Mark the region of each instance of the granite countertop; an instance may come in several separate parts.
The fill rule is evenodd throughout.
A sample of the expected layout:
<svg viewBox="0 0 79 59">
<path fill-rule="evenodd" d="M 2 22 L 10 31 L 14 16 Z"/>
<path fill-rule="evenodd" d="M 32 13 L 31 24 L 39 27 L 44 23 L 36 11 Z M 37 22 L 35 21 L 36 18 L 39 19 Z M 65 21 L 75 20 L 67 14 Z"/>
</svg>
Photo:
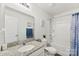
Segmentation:
<svg viewBox="0 0 79 59">
<path fill-rule="evenodd" d="M 26 55 L 27 56 L 39 49 L 43 47 L 44 45 L 40 42 L 35 41 L 31 41 L 31 42 L 26 43 L 26 45 L 36 45 L 34 46 L 36 47 L 31 50 L 27 51 L 23 53 L 22 53 L 17 50 L 21 47 L 23 46 L 21 45 L 14 46 L 12 47 L 7 49 L 7 50 L 0 52 L 0 56 L 25 56 Z M 24 44 L 24 46 L 25 46 L 25 45 Z"/>
</svg>

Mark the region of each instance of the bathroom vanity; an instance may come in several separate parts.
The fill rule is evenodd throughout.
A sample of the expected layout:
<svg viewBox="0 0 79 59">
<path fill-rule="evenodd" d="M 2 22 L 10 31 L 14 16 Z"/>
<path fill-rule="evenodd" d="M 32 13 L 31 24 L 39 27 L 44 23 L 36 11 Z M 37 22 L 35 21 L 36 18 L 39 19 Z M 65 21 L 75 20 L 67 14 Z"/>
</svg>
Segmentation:
<svg viewBox="0 0 79 59">
<path fill-rule="evenodd" d="M 44 44 L 40 42 L 34 41 L 30 41 L 32 42 L 29 42 L 24 45 L 18 45 L 11 47 L 6 50 L 2 51 L 0 51 L 0 56 L 43 56 L 44 54 Z"/>
</svg>

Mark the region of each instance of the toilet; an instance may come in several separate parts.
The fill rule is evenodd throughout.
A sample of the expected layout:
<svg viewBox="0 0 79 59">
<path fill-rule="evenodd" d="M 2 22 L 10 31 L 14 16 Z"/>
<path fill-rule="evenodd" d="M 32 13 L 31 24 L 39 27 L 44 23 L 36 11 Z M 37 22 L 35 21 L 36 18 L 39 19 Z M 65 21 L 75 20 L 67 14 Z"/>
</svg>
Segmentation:
<svg viewBox="0 0 79 59">
<path fill-rule="evenodd" d="M 43 49 L 47 52 L 46 53 L 45 55 L 54 56 L 57 52 L 55 48 L 53 47 L 45 47 L 45 49 Z"/>
<path fill-rule="evenodd" d="M 57 52 L 55 48 L 54 47 L 53 48 L 51 44 L 49 44 L 50 46 L 47 46 L 48 42 L 47 44 L 47 40 L 45 34 L 42 40 L 41 40 L 44 45 L 44 55 L 49 55 L 50 57 L 50 55 L 54 56 Z"/>
</svg>

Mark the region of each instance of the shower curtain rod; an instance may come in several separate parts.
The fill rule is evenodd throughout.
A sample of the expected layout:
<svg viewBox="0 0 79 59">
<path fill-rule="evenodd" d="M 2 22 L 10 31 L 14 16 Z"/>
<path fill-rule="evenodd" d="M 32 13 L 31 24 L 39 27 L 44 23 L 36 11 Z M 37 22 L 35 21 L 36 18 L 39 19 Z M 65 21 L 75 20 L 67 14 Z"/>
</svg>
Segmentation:
<svg viewBox="0 0 79 59">
<path fill-rule="evenodd" d="M 75 10 L 73 10 L 68 12 L 62 13 L 58 15 L 54 16 L 54 18 L 58 18 L 64 16 L 72 15 L 78 13 L 79 13 L 79 9 Z"/>
</svg>

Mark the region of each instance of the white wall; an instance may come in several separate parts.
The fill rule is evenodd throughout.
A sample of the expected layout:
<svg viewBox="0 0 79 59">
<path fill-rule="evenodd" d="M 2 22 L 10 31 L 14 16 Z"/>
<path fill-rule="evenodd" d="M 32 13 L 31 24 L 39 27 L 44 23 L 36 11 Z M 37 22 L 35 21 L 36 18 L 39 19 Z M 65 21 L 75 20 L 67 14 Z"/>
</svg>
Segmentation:
<svg viewBox="0 0 79 59">
<path fill-rule="evenodd" d="M 44 33 L 47 37 L 48 40 L 49 38 L 49 22 L 50 16 L 44 11 L 40 9 L 40 8 L 33 4 L 31 4 L 32 8 L 31 6 L 32 10 L 32 14 L 34 15 L 35 19 L 35 39 L 41 39 Z M 44 23 L 46 24 L 44 25 L 46 26 L 42 27 L 42 21 L 46 21 Z"/>
</svg>

